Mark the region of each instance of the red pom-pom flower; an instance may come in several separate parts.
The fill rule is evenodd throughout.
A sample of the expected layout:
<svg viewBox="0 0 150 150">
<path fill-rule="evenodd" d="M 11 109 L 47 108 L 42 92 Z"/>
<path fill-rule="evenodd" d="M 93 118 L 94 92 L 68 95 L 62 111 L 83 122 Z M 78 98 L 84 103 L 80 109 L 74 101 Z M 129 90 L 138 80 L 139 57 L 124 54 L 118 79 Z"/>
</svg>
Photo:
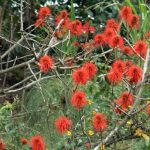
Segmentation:
<svg viewBox="0 0 150 150">
<path fill-rule="evenodd" d="M 127 20 L 130 15 L 132 14 L 132 8 L 128 6 L 123 6 L 120 11 L 120 16 L 122 20 Z"/>
<path fill-rule="evenodd" d="M 94 41 L 95 45 L 96 43 L 96 46 L 101 46 L 105 45 L 105 38 L 104 34 L 97 34 L 96 36 L 95 34 Z"/>
<path fill-rule="evenodd" d="M 38 17 L 42 19 L 43 19 L 51 14 L 51 9 L 50 11 L 49 7 L 41 7 L 38 13 Z"/>
<path fill-rule="evenodd" d="M 107 77 L 110 83 L 115 84 L 117 84 L 122 81 L 123 77 L 123 74 L 118 71 L 114 69 L 112 69 L 108 72 Z"/>
<path fill-rule="evenodd" d="M 139 66 L 132 65 L 129 69 L 127 75 L 129 78 L 131 83 L 138 83 L 142 78 L 143 71 L 142 70 Z"/>
<path fill-rule="evenodd" d="M 89 79 L 88 74 L 88 73 L 87 69 L 86 69 L 82 67 L 83 68 L 79 68 L 74 71 L 72 75 L 74 82 L 78 84 L 82 84 L 85 85 Z"/>
<path fill-rule="evenodd" d="M 45 143 L 43 137 L 42 137 L 39 135 L 32 137 L 31 140 L 31 144 L 32 150 L 45 150 Z"/>
<path fill-rule="evenodd" d="M 64 134 L 65 133 L 69 130 L 70 130 L 72 125 L 72 121 L 68 118 L 64 116 L 62 116 L 58 117 L 55 121 L 55 124 L 56 128 L 60 134 Z"/>
<path fill-rule="evenodd" d="M 2 142 L 4 141 L 0 139 L 0 150 L 6 150 L 6 146 L 4 142 Z"/>
<path fill-rule="evenodd" d="M 116 60 L 113 64 L 113 69 L 121 73 L 124 73 L 125 69 L 125 62 L 121 60 Z"/>
<path fill-rule="evenodd" d="M 148 45 L 145 41 L 141 40 L 140 40 L 136 42 L 134 46 L 135 51 L 142 57 L 145 58 L 146 56 L 147 51 L 148 47 Z"/>
<path fill-rule="evenodd" d="M 87 70 L 89 79 L 92 80 L 90 79 L 94 78 L 95 74 L 96 76 L 97 70 L 97 66 L 91 62 L 87 62 L 83 65 L 83 69 L 84 68 Z"/>
<path fill-rule="evenodd" d="M 108 128 L 108 122 L 106 116 L 102 113 L 95 113 L 92 121 L 93 127 L 96 132 L 102 132 Z"/>
<path fill-rule="evenodd" d="M 109 42 L 109 46 L 113 48 L 120 48 L 124 45 L 124 41 L 122 37 L 117 35 L 113 36 L 112 36 Z"/>
<path fill-rule="evenodd" d="M 45 73 L 47 73 L 51 68 L 52 70 L 52 68 L 54 64 L 53 58 L 47 55 L 46 55 L 42 57 L 41 57 L 39 61 L 40 70 Z"/>
<path fill-rule="evenodd" d="M 127 20 L 127 24 L 128 22 L 129 27 L 133 28 L 138 29 L 140 24 L 140 17 L 138 15 L 132 14 L 130 15 L 129 16 Z"/>
<path fill-rule="evenodd" d="M 86 94 L 82 91 L 76 91 L 73 95 L 71 100 L 71 104 L 76 108 L 79 110 L 82 108 L 87 105 L 88 101 L 87 102 Z"/>
<path fill-rule="evenodd" d="M 120 30 L 120 26 L 118 22 L 113 19 L 109 19 L 108 21 L 107 19 L 106 28 L 111 28 L 115 31 L 119 31 Z"/>
</svg>

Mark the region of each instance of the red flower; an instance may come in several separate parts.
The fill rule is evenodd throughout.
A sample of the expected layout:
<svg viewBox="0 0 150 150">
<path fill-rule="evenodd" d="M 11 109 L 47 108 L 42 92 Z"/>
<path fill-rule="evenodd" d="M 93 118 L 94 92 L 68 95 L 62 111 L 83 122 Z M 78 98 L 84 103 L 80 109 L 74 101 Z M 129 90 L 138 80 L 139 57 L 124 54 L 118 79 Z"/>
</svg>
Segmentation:
<svg viewBox="0 0 150 150">
<path fill-rule="evenodd" d="M 108 122 L 106 116 L 102 113 L 95 113 L 92 121 L 93 127 L 96 132 L 102 132 L 108 128 Z"/>
<path fill-rule="evenodd" d="M 138 83 L 142 78 L 142 69 L 138 66 L 133 65 L 133 66 L 130 67 L 127 74 L 129 78 L 131 83 Z"/>
<path fill-rule="evenodd" d="M 31 140 L 31 144 L 32 150 L 45 150 L 45 143 L 43 138 L 39 135 L 32 137 Z"/>
<path fill-rule="evenodd" d="M 0 140 L 0 150 L 5 150 L 6 148 L 6 146 L 4 142 L 2 141 L 4 140 Z"/>
<path fill-rule="evenodd" d="M 129 55 L 129 56 L 134 54 L 133 49 L 129 46 L 125 46 L 123 47 L 122 47 L 121 51 L 127 55 Z"/>
<path fill-rule="evenodd" d="M 127 67 L 129 69 L 133 64 L 133 62 L 129 60 L 125 62 L 126 69 Z"/>
<path fill-rule="evenodd" d="M 53 57 L 51 57 L 47 55 L 46 55 L 42 57 L 41 57 L 39 61 L 40 70 L 45 73 L 47 73 L 51 68 L 52 70 L 53 64 L 54 66 L 54 62 L 52 58 Z"/>
<path fill-rule="evenodd" d="M 86 84 L 89 79 L 87 70 L 84 68 L 79 68 L 73 72 L 72 76 L 75 83 L 80 84 Z"/>
<path fill-rule="evenodd" d="M 68 20 L 69 14 L 66 10 L 61 10 L 63 11 L 60 11 L 58 15 L 56 17 L 56 25 L 58 25 L 62 19 L 66 20 L 67 18 Z"/>
<path fill-rule="evenodd" d="M 104 36 L 106 44 L 107 43 L 109 43 L 109 41 L 111 38 L 112 37 L 115 35 L 116 35 L 116 33 L 113 28 L 106 28 L 104 32 Z"/>
<path fill-rule="evenodd" d="M 87 103 L 86 94 L 82 91 L 76 91 L 73 95 L 71 100 L 71 104 L 79 110 L 85 106 L 86 104 L 87 106 L 88 101 Z"/>
<path fill-rule="evenodd" d="M 21 138 L 20 141 L 22 144 L 23 145 L 27 145 L 29 143 L 27 139 L 25 138 Z"/>
<path fill-rule="evenodd" d="M 148 47 L 148 44 L 144 41 L 140 40 L 136 42 L 134 46 L 135 51 L 142 57 L 145 58 L 146 56 L 147 51 Z"/>
<path fill-rule="evenodd" d="M 120 11 L 120 16 L 122 20 L 127 20 L 130 15 L 132 14 L 132 8 L 128 6 L 123 6 Z"/>
<path fill-rule="evenodd" d="M 120 26 L 118 22 L 117 22 L 113 19 L 109 19 L 108 21 L 107 19 L 106 28 L 111 28 L 115 30 L 113 31 L 119 31 L 120 30 Z"/>
<path fill-rule="evenodd" d="M 113 64 L 113 69 L 121 73 L 124 73 L 125 69 L 125 62 L 121 60 L 116 60 Z"/>
<path fill-rule="evenodd" d="M 150 117 L 150 103 L 147 107 L 147 113 Z"/>
<path fill-rule="evenodd" d="M 121 113 L 123 112 L 121 111 L 126 111 L 126 110 L 128 107 L 133 105 L 134 101 L 134 97 L 131 93 L 127 92 L 123 92 L 120 97 L 121 98 L 116 100 L 116 104 L 118 105 L 115 109 L 116 113 L 122 114 Z"/>
<path fill-rule="evenodd" d="M 66 10 L 61 10 L 63 11 L 60 11 L 56 18 L 56 25 L 58 25 L 59 24 L 61 20 L 63 20 L 62 25 L 63 25 L 68 28 L 69 26 L 70 21 L 69 14 Z"/>
<path fill-rule="evenodd" d="M 122 81 L 123 77 L 123 74 L 116 70 L 112 69 L 108 72 L 107 77 L 110 83 L 115 84 L 116 84 Z"/>
<path fill-rule="evenodd" d="M 129 70 L 129 68 L 134 64 L 129 60 L 125 62 L 125 67 L 126 67 L 125 71 L 126 69 L 125 75 L 127 75 Z"/>
<path fill-rule="evenodd" d="M 51 14 L 51 10 L 47 7 L 41 7 L 38 13 L 38 17 L 41 19 L 43 19 Z"/>
<path fill-rule="evenodd" d="M 147 39 L 150 39 L 150 31 L 149 31 L 143 36 Z"/>
<path fill-rule="evenodd" d="M 122 37 L 117 35 L 116 35 L 112 37 L 109 42 L 110 47 L 115 48 L 120 48 L 124 45 L 124 41 Z"/>
<path fill-rule="evenodd" d="M 83 26 L 83 33 L 87 34 L 92 33 L 94 33 L 96 29 L 95 28 L 94 26 L 91 26 L 89 22 L 86 22 Z"/>
<path fill-rule="evenodd" d="M 126 108 L 133 105 L 134 101 L 134 97 L 131 93 L 127 92 L 123 92 L 120 97 L 120 101 L 123 109 L 127 109 Z"/>
<path fill-rule="evenodd" d="M 45 20 L 40 18 L 36 20 L 35 25 L 37 27 L 41 26 L 45 26 L 46 24 Z"/>
<path fill-rule="evenodd" d="M 97 71 L 97 66 L 94 64 L 90 62 L 87 62 L 82 66 L 87 70 L 89 79 L 91 79 L 96 75 Z"/>
<path fill-rule="evenodd" d="M 69 26 L 70 31 L 73 35 L 80 36 L 82 33 L 82 24 L 79 20 L 75 20 L 71 22 Z"/>
<path fill-rule="evenodd" d="M 140 23 L 140 19 L 138 15 L 132 14 L 130 15 L 129 16 L 127 20 L 128 25 L 132 28 L 137 28 L 135 29 L 139 28 Z"/>
<path fill-rule="evenodd" d="M 105 39 L 104 34 L 97 34 L 96 36 L 95 34 L 94 41 L 95 45 L 96 43 L 96 46 L 103 45 L 105 44 Z"/>
<path fill-rule="evenodd" d="M 65 133 L 69 130 L 70 130 L 70 129 L 72 125 L 72 121 L 68 118 L 64 116 L 62 116 L 58 117 L 55 121 L 55 124 L 56 128 L 60 134 L 64 134 Z"/>
</svg>

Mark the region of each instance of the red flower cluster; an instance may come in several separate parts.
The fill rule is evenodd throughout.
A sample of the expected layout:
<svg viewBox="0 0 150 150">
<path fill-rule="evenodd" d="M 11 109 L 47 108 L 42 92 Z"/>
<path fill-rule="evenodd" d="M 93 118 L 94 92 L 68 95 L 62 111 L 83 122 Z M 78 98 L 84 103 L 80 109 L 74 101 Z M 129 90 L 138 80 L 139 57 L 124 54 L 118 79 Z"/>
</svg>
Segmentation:
<svg viewBox="0 0 150 150">
<path fill-rule="evenodd" d="M 44 19 L 51 14 L 51 10 L 47 7 L 41 7 L 38 13 L 38 17 L 42 19 Z"/>
<path fill-rule="evenodd" d="M 83 68 L 85 68 L 87 70 L 88 74 L 88 79 L 90 80 L 94 78 L 97 72 L 97 70 L 98 70 L 96 65 L 90 62 L 86 62 L 83 66 Z"/>
<path fill-rule="evenodd" d="M 147 113 L 149 117 L 150 115 L 150 103 L 147 107 Z"/>
<path fill-rule="evenodd" d="M 104 32 L 105 43 L 109 43 L 110 39 L 115 35 L 116 35 L 116 33 L 113 28 L 106 28 Z"/>
<path fill-rule="evenodd" d="M 109 19 L 108 21 L 107 19 L 106 28 L 111 28 L 115 31 L 119 31 L 120 30 L 120 26 L 118 22 L 117 22 L 113 19 Z"/>
<path fill-rule="evenodd" d="M 64 134 L 65 133 L 69 130 L 70 130 L 70 129 L 72 125 L 72 121 L 68 118 L 64 116 L 61 116 L 55 120 L 55 124 L 56 128 L 60 134 Z"/>
<path fill-rule="evenodd" d="M 133 49 L 129 46 L 123 46 L 121 49 L 121 51 L 125 54 L 130 56 L 134 54 Z"/>
<path fill-rule="evenodd" d="M 120 10 L 120 15 L 121 19 L 126 21 L 129 26 L 129 27 L 134 28 L 139 28 L 140 23 L 140 19 L 138 15 L 134 14 L 133 15 L 132 8 L 128 6 L 125 6 L 121 8 L 123 9 Z"/>
<path fill-rule="evenodd" d="M 101 45 L 102 47 L 105 43 L 105 38 L 104 34 L 97 34 L 96 36 L 95 34 L 94 41 L 94 42 L 96 45 L 97 46 Z"/>
<path fill-rule="evenodd" d="M 143 36 L 148 40 L 150 39 L 150 31 L 149 31 Z"/>
<path fill-rule="evenodd" d="M 75 20 L 73 21 L 69 24 L 69 27 L 70 31 L 73 35 L 80 36 L 82 33 L 82 24 L 80 20 Z"/>
<path fill-rule="evenodd" d="M 128 25 L 132 28 L 137 28 L 135 29 L 139 28 L 140 22 L 140 17 L 139 16 L 135 14 L 131 14 L 127 20 Z"/>
<path fill-rule="evenodd" d="M 79 68 L 75 70 L 72 75 L 74 82 L 78 84 L 83 84 L 84 86 L 87 82 L 89 78 L 88 77 L 88 73 L 86 69 L 84 68 Z"/>
<path fill-rule="evenodd" d="M 113 35 L 115 36 L 112 36 L 109 42 L 109 46 L 113 48 L 122 48 L 124 44 L 124 41 L 122 37 L 117 35 Z"/>
<path fill-rule="evenodd" d="M 128 6 L 123 6 L 120 11 L 120 15 L 121 19 L 127 21 L 128 17 L 132 14 L 132 8 Z"/>
<path fill-rule="evenodd" d="M 122 79 L 123 79 L 124 75 L 128 78 L 131 83 L 135 83 L 135 84 L 139 82 L 142 78 L 142 69 L 138 66 L 134 65 L 131 61 L 126 61 L 126 62 L 121 60 L 117 60 L 113 63 L 112 68 L 113 69 L 110 69 L 109 73 L 108 71 L 107 77 L 110 83 L 115 84 L 119 83 Z"/>
<path fill-rule="evenodd" d="M 52 68 L 54 64 L 53 58 L 47 55 L 46 55 L 42 57 L 41 57 L 39 61 L 40 70 L 45 73 L 47 73 L 51 68 L 52 70 Z"/>
<path fill-rule="evenodd" d="M 61 10 L 63 11 L 60 11 L 58 15 L 56 17 L 56 25 L 58 25 L 59 24 L 62 19 L 63 21 L 63 23 L 61 23 L 65 26 L 68 26 L 69 21 L 70 23 L 69 13 L 65 10 Z"/>
<path fill-rule="evenodd" d="M 129 69 L 133 64 L 133 62 L 129 60 L 125 62 L 126 70 L 126 75 Z"/>
<path fill-rule="evenodd" d="M 80 20 L 76 19 L 77 20 L 71 21 L 71 19 L 69 17 L 69 13 L 65 10 L 61 10 L 63 11 L 60 11 L 56 18 L 56 25 L 58 25 L 62 19 L 64 21 L 62 22 L 60 30 L 58 31 L 57 32 L 56 36 L 59 37 L 60 37 L 60 34 L 64 35 L 66 32 L 66 31 L 70 30 L 71 34 L 76 35 L 74 36 L 79 36 L 83 34 L 89 35 L 87 34 L 92 33 L 94 33 L 96 29 L 95 28 L 94 26 L 91 26 L 89 22 L 85 22 L 85 24 L 83 25 Z M 65 33 L 64 31 L 65 29 Z"/>
<path fill-rule="evenodd" d="M 45 143 L 43 138 L 39 135 L 32 137 L 31 140 L 31 144 L 32 150 L 45 150 Z"/>
<path fill-rule="evenodd" d="M 83 67 L 77 69 L 73 72 L 72 76 L 75 83 L 79 84 L 83 84 L 83 85 L 87 83 L 89 80 L 93 79 L 97 72 L 97 68 L 96 65 L 90 62 L 86 62 L 83 66 Z"/>
<path fill-rule="evenodd" d="M 45 25 L 46 24 L 45 20 L 47 16 L 48 17 L 51 13 L 51 10 L 47 7 L 41 7 L 38 13 L 38 18 L 35 23 L 35 26 L 38 27 L 41 25 Z"/>
<path fill-rule="evenodd" d="M 143 71 L 142 70 L 139 66 L 132 65 L 129 69 L 127 73 L 127 77 L 128 76 L 131 83 L 138 83 L 142 78 Z"/>
<path fill-rule="evenodd" d="M 108 78 L 110 83 L 115 84 L 120 83 L 118 82 L 122 81 L 123 77 L 124 72 L 125 74 L 126 68 L 126 63 L 124 61 L 120 60 L 117 60 L 113 63 L 112 68 L 109 72 L 108 71 L 107 78 Z"/>
<path fill-rule="evenodd" d="M 30 142 L 25 138 L 21 138 L 20 141 L 22 144 L 22 145 L 26 145 Z"/>
<path fill-rule="evenodd" d="M 103 33 L 102 33 L 95 35 L 94 40 L 95 45 L 98 46 L 103 46 L 107 44 L 111 47 L 114 48 L 119 48 L 123 46 L 124 45 L 124 41 L 122 37 L 117 34 L 118 31 L 119 33 L 120 27 L 120 26 L 118 22 L 113 19 L 109 19 L 108 21 L 107 19 L 106 26 L 106 27 Z"/>
<path fill-rule="evenodd" d="M 82 108 L 86 105 L 87 105 L 88 101 L 87 103 L 86 94 L 82 91 L 76 91 L 73 95 L 71 100 L 71 104 L 76 108 L 79 110 Z"/>
<path fill-rule="evenodd" d="M 115 113 L 120 113 L 121 115 L 121 110 L 126 111 L 128 107 L 133 105 L 134 101 L 134 97 L 131 93 L 127 92 L 123 92 L 120 97 L 120 98 L 116 100 L 116 104 L 118 105 L 115 110 L 117 112 Z"/>
<path fill-rule="evenodd" d="M 124 61 L 121 60 L 117 60 L 113 63 L 112 67 L 113 65 L 113 69 L 121 73 L 124 73 L 125 71 L 126 65 Z"/>
<path fill-rule="evenodd" d="M 2 141 L 4 140 L 0 140 L 0 150 L 6 150 L 6 146 L 4 142 Z"/>
<path fill-rule="evenodd" d="M 89 22 L 87 22 L 83 25 L 82 29 L 84 34 L 88 35 L 90 33 L 94 33 L 96 29 L 95 28 L 94 26 L 91 26 Z"/>
<path fill-rule="evenodd" d="M 107 77 L 110 83 L 115 84 L 117 84 L 122 81 L 123 77 L 123 74 L 116 70 L 112 68 L 112 70 L 111 68 L 107 75 Z"/>
<path fill-rule="evenodd" d="M 145 41 L 141 40 L 137 41 L 134 45 L 134 48 L 137 53 L 142 57 L 145 58 L 146 56 L 147 51 L 148 47 L 148 45 Z"/>
<path fill-rule="evenodd" d="M 108 121 L 106 117 L 103 113 L 96 113 L 96 115 L 95 113 L 92 121 L 93 127 L 96 132 L 102 132 L 108 128 Z"/>
</svg>

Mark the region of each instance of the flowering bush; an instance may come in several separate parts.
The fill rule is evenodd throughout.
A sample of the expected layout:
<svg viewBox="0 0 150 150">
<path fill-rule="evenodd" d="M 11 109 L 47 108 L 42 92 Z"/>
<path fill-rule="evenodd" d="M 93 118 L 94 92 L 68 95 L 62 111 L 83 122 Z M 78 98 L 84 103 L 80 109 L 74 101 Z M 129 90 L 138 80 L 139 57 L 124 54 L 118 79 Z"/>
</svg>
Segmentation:
<svg viewBox="0 0 150 150">
<path fill-rule="evenodd" d="M 14 64 L 13 66 L 3 69 L 0 73 L 3 74 L 16 68 L 26 66 L 25 71 L 29 76 L 21 81 L 3 90 L 4 94 L 20 92 L 36 84 L 36 90 L 35 95 L 31 88 L 31 96 L 37 96 L 32 101 L 32 105 L 28 104 L 28 100 L 19 105 L 23 108 L 17 111 L 21 112 L 25 105 L 28 108 L 23 116 L 23 121 L 27 122 L 25 126 L 30 133 L 23 136 L 21 132 L 14 140 L 18 141 L 20 149 L 45 150 L 50 147 L 50 149 L 87 149 L 102 150 L 111 148 L 111 145 L 114 145 L 114 150 L 120 141 L 129 140 L 142 137 L 145 140 L 146 146 L 150 146 L 149 134 L 147 132 L 147 124 L 150 114 L 149 102 L 146 101 L 149 95 L 145 94 L 145 87 L 150 84 L 148 79 L 149 75 L 150 52 L 149 48 L 150 42 L 149 30 L 145 26 L 150 25 L 144 20 L 150 12 L 146 6 L 139 6 L 147 11 L 137 13 L 136 8 L 129 3 L 127 5 L 119 7 L 118 18 L 112 18 L 105 21 L 105 25 L 101 28 L 94 26 L 91 21 L 82 20 L 73 17 L 74 13 L 73 4 L 72 2 L 71 12 L 66 10 L 62 10 L 56 14 L 53 11 L 50 6 L 42 7 L 38 10 L 37 18 L 29 33 L 23 28 L 23 23 L 21 19 L 21 27 L 25 33 L 22 33 L 22 37 L 26 42 L 28 51 L 31 51 L 31 58 L 20 64 Z M 6 134 L 0 141 L 0 150 L 4 150 L 12 146 L 7 139 Z M 10 48 L 2 55 L 2 59 L 10 52 Z M 29 119 L 34 121 L 34 127 L 30 126 Z M 46 133 L 42 132 L 41 127 L 47 128 Z M 8 114 L 14 119 L 16 114 Z M 44 122 L 39 121 L 40 119 L 47 120 Z M 50 143 L 54 145 L 49 145 L 51 139 L 54 140 Z M 53 136 L 58 135 L 58 139 Z M 0 112 L 3 112 L 4 106 Z M 11 111 L 15 112 L 16 108 Z M 32 109 L 35 105 L 36 109 Z"/>
</svg>

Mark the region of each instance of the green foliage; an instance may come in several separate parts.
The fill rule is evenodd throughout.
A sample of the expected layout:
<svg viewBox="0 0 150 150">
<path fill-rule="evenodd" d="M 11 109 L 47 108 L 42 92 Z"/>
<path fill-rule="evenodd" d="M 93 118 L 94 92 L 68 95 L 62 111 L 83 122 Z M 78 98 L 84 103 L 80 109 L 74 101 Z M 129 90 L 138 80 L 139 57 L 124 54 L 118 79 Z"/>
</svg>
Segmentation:
<svg viewBox="0 0 150 150">
<path fill-rule="evenodd" d="M 102 112 L 106 114 L 110 123 L 110 129 L 113 129 L 120 120 L 126 116 L 124 115 L 117 117 L 114 108 L 114 100 L 118 98 L 122 92 L 126 90 L 124 83 L 122 83 L 116 86 L 109 83 L 106 76 L 108 70 L 111 68 L 110 65 L 113 61 L 114 55 L 109 56 L 110 62 L 105 63 L 105 58 L 101 56 L 101 48 L 98 48 L 99 51 L 93 52 L 95 59 L 90 55 L 83 59 L 83 62 L 93 60 L 98 66 L 98 76 L 91 81 L 87 85 L 78 87 L 78 89 L 85 91 L 87 95 L 88 100 L 92 100 L 93 104 L 88 104 L 83 111 L 80 112 L 69 105 L 74 88 L 74 84 L 71 77 L 72 71 L 66 71 L 59 70 L 62 75 L 42 81 L 37 84 L 28 91 L 25 91 L 25 99 L 18 103 L 14 102 L 13 104 L 8 103 L 0 108 L 0 128 L 3 138 L 8 142 L 7 144 L 10 149 L 23 149 L 19 139 L 24 136 L 29 139 L 34 135 L 40 134 L 44 137 L 47 147 L 51 149 L 61 150 L 64 149 L 73 149 L 77 146 L 80 150 L 85 149 L 85 144 L 88 140 L 87 136 L 81 132 L 82 124 L 81 115 L 86 118 L 85 123 L 87 134 L 89 130 L 93 130 L 91 123 L 94 112 Z M 71 7 L 70 13 L 71 15 L 71 19 L 74 20 L 76 16 L 82 20 L 92 20 L 92 23 L 102 32 L 107 19 L 112 18 L 118 18 L 118 11 L 120 7 L 119 1 L 95 1 L 87 0 L 85 4 L 84 1 L 73 0 L 69 1 L 65 4 L 60 6 L 63 1 L 59 0 L 59 4 L 56 8 L 58 13 L 62 9 Z M 136 4 L 129 0 L 125 0 L 125 4 L 132 7 L 134 13 L 139 14 L 140 12 L 142 20 L 139 31 L 126 31 L 126 24 L 124 25 L 122 33 L 126 35 L 126 32 L 130 33 L 129 41 L 135 42 L 136 41 L 143 38 L 143 36 L 150 28 L 149 24 L 150 14 L 149 8 L 145 4 L 143 0 L 139 0 Z M 55 120 L 59 115 L 64 115 L 68 116 L 76 123 L 74 131 L 72 134 L 74 139 L 68 135 L 60 135 L 55 129 Z M 71 44 L 80 39 L 74 37 L 61 44 L 56 47 L 66 54 L 65 56 L 76 56 L 78 49 Z M 132 144 L 128 146 L 132 149 L 149 149 L 150 145 L 149 140 L 145 141 L 143 138 L 132 140 Z M 39 31 L 35 31 L 37 35 L 36 38 L 39 42 L 43 42 L 44 37 L 49 34 L 49 30 L 44 27 Z M 129 133 L 129 127 L 133 135 L 137 127 L 133 126 L 126 126 L 120 129 L 120 135 L 125 135 Z M 149 85 L 145 85 L 143 96 L 145 97 L 149 97 Z M 145 113 L 140 113 L 135 120 L 144 121 L 146 117 Z M 92 143 L 101 138 L 99 134 L 93 133 L 97 135 L 91 137 Z M 125 147 L 128 142 L 121 142 L 116 145 L 119 147 Z M 46 1 L 42 1 L 36 0 L 37 6 L 43 5 Z M 57 55 L 62 59 L 65 59 L 63 54 L 56 51 Z M 138 64 L 142 64 L 138 58 L 133 58 Z M 117 52 L 118 58 L 122 59 L 122 54 L 122 53 Z M 14 56 L 20 52 L 20 48 L 18 53 L 16 50 Z M 4 31 L 7 35 L 7 26 Z M 74 6 L 77 2 L 79 8 Z M 30 148 L 25 146 L 24 149 L 27 150 Z M 18 112 L 18 106 L 22 107 Z M 17 118 L 15 115 L 15 111 L 17 111 Z M 8 20 L 6 20 L 5 24 L 8 24 Z M 123 56 L 126 61 L 127 56 Z M 77 64 L 81 65 L 80 60 Z M 53 19 L 51 24 L 54 25 Z M 15 11 L 18 12 L 18 7 Z M 105 136 L 105 131 L 103 136 Z"/>
</svg>

